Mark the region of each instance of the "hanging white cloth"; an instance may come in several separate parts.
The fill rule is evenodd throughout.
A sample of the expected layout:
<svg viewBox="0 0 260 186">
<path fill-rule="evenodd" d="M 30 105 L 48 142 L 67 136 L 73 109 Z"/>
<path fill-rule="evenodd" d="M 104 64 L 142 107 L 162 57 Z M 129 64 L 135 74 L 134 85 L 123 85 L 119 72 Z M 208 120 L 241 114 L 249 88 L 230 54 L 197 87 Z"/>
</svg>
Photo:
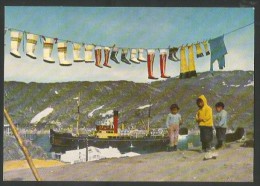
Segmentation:
<svg viewBox="0 0 260 186">
<path fill-rule="evenodd" d="M 15 31 L 11 31 L 11 49 L 10 54 L 17 58 L 21 58 L 21 56 L 19 52 L 19 49 L 23 34 L 22 32 Z"/>
<path fill-rule="evenodd" d="M 85 62 L 88 63 L 93 63 L 94 62 L 93 57 L 93 53 L 94 45 L 85 45 Z"/>
<path fill-rule="evenodd" d="M 53 50 L 53 46 L 54 40 L 51 38 L 45 38 L 45 40 L 43 42 L 43 61 L 50 63 L 55 63 L 54 59 L 51 56 Z"/>
<path fill-rule="evenodd" d="M 26 49 L 26 55 L 34 59 L 36 59 L 36 58 L 35 54 L 34 54 L 38 38 L 38 35 L 32 34 L 27 34 L 27 38 Z"/>
<path fill-rule="evenodd" d="M 138 49 L 138 60 L 142 62 L 146 62 L 147 61 L 144 57 L 143 55 L 144 51 L 144 49 Z"/>
<path fill-rule="evenodd" d="M 82 44 L 77 43 L 73 43 L 73 52 L 74 62 L 83 62 L 84 60 L 80 57 L 81 45 Z"/>
<path fill-rule="evenodd" d="M 131 50 L 130 61 L 137 64 L 140 64 L 140 62 L 137 58 L 137 50 L 135 49 L 133 49 Z"/>
<path fill-rule="evenodd" d="M 72 65 L 72 63 L 68 61 L 67 60 L 67 43 L 65 42 L 59 42 L 58 45 L 58 55 L 59 61 L 61 66 L 68 66 Z"/>
</svg>

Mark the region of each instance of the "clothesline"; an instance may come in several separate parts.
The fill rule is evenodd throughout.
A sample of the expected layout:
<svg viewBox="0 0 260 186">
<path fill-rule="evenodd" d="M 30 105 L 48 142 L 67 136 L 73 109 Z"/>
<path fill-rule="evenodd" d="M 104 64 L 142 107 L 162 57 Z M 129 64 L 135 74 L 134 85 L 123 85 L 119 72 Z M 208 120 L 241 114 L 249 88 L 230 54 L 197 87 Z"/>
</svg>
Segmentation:
<svg viewBox="0 0 260 186">
<path fill-rule="evenodd" d="M 168 52 L 163 48 L 165 50 L 160 50 L 160 54 L 159 63 L 161 75 L 160 78 L 170 78 L 170 76 L 166 74 L 166 65 L 167 57 L 168 55 L 168 60 L 176 62 L 180 61 L 180 73 L 179 78 L 184 79 L 198 76 L 196 75 L 195 54 L 197 58 L 210 55 L 210 71 L 213 72 L 213 63 L 218 60 L 219 69 L 225 69 L 225 56 L 227 52 L 224 41 L 224 35 L 227 35 L 253 24 L 254 23 L 250 23 L 214 38 L 195 43 L 195 47 L 191 44 L 182 45 L 180 50 L 176 47 L 168 48 Z M 113 67 L 108 63 L 111 60 L 118 64 L 122 62 L 129 65 L 133 64 L 140 64 L 143 62 L 147 62 L 148 79 L 157 80 L 159 77 L 153 74 L 153 69 L 156 51 L 143 48 L 136 48 L 131 50 L 130 59 L 127 56 L 129 48 L 125 47 L 122 47 L 121 56 L 120 60 L 117 58 L 119 47 L 116 48 L 112 45 L 112 50 L 106 46 L 103 46 L 104 57 L 104 63 L 101 62 L 102 56 L 102 47 L 99 45 L 92 44 L 92 46 L 88 44 L 75 42 L 67 40 L 62 41 L 73 43 L 73 60 L 75 63 L 80 62 L 91 63 L 95 62 L 95 66 L 101 68 L 105 67 L 109 68 Z M 72 62 L 67 57 L 67 44 L 60 41 L 57 43 L 59 39 L 31 33 L 25 31 L 17 30 L 11 28 L 6 28 L 5 33 L 9 29 L 11 38 L 10 53 L 13 56 L 17 58 L 21 58 L 19 47 L 22 40 L 24 46 L 26 41 L 26 55 L 32 59 L 36 59 L 35 50 L 39 36 L 41 43 L 44 39 L 43 46 L 43 61 L 49 63 L 55 63 L 55 61 L 52 57 L 53 43 L 57 44 L 58 56 L 60 66 L 71 66 Z M 84 60 L 81 56 L 81 44 L 85 45 L 84 55 L 85 53 Z M 147 50 L 147 58 L 144 57 L 144 50 Z M 179 50 L 180 58 L 176 55 Z M 95 59 L 93 59 L 93 48 L 94 50 L 94 55 Z M 188 56 L 187 58 L 186 52 L 188 52 Z M 201 46 L 205 47 L 203 50 Z"/>
<path fill-rule="evenodd" d="M 13 30 L 18 31 L 24 33 L 29 33 L 34 34 L 40 36 L 48 37 L 49 38 L 56 39 L 60 41 L 74 43 L 91 44 L 95 46 L 106 47 L 114 48 L 112 47 L 116 45 L 115 44 L 111 45 L 112 46 L 106 45 L 107 46 L 103 45 L 95 44 L 92 43 L 78 42 L 65 39 L 57 38 L 44 35 L 35 33 L 32 33 L 27 31 L 21 30 L 14 28 L 5 27 L 5 30 Z M 253 21 L 252 23 L 242 26 L 236 29 L 235 29 L 223 34 L 223 35 L 227 35 L 232 33 L 249 26 L 255 23 Z M 128 47 L 116 46 L 117 48 L 122 49 L 124 48 L 129 49 L 136 49 L 134 48 Z M 148 49 L 158 50 L 163 49 L 167 49 L 171 47 L 169 46 L 170 47 L 160 48 L 150 48 Z M 179 48 L 185 45 L 180 45 L 182 46 L 178 46 L 177 48 Z M 137 47 L 140 48 L 147 48 L 145 47 Z M 203 41 L 207 40 L 206 41 L 210 39 L 206 39 Z M 190 43 L 193 44 L 197 44 L 195 43 Z M 188 45 L 187 43 L 186 46 Z M 199 43 L 198 41 L 197 43 Z"/>
<path fill-rule="evenodd" d="M 246 25 L 238 28 L 229 32 L 228 32 L 223 35 L 227 35 L 239 30 L 251 25 L 255 23 L 253 22 L 251 23 Z"/>
</svg>

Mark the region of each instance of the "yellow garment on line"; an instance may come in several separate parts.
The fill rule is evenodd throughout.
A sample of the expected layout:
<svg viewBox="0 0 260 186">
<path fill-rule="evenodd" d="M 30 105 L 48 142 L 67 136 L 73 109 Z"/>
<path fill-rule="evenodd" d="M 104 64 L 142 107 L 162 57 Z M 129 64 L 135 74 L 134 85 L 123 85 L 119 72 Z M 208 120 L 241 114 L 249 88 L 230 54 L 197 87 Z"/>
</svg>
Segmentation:
<svg viewBox="0 0 260 186">
<path fill-rule="evenodd" d="M 202 49 L 201 48 L 200 43 L 196 43 L 198 44 L 195 44 L 196 49 L 197 57 L 202 57 L 203 55 Z"/>
<path fill-rule="evenodd" d="M 208 41 L 203 41 L 202 43 L 205 49 L 206 55 L 209 55 L 210 54 L 208 46 Z"/>
<path fill-rule="evenodd" d="M 199 98 L 203 100 L 204 104 L 204 106 L 200 109 L 198 111 L 196 115 L 196 120 L 201 119 L 204 121 L 199 122 L 199 126 L 202 126 L 213 127 L 213 119 L 212 108 L 207 104 L 207 100 L 205 96 L 203 95 L 199 96 Z"/>
<path fill-rule="evenodd" d="M 180 52 L 180 73 L 183 74 L 188 72 L 188 69 L 186 57 L 186 47 L 181 47 Z"/>
<path fill-rule="evenodd" d="M 81 48 L 81 44 L 77 43 L 74 43 L 73 45 L 73 49 L 76 50 L 80 50 Z"/>
<path fill-rule="evenodd" d="M 193 48 L 193 44 L 189 46 L 188 47 L 188 60 L 189 62 L 188 71 L 192 72 L 190 71 L 195 71 L 195 67 L 196 69 L 195 64 L 194 55 Z"/>
</svg>

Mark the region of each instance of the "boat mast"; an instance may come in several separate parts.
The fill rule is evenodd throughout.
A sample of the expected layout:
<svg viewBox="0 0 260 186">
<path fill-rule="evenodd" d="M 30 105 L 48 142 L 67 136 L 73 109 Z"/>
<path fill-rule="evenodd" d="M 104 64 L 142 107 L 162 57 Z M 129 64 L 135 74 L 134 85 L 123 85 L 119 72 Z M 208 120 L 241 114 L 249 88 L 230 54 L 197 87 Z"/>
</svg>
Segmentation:
<svg viewBox="0 0 260 186">
<path fill-rule="evenodd" d="M 78 137 L 79 135 L 79 129 L 80 115 L 80 92 L 79 95 L 77 102 L 77 111 L 78 115 L 77 118 L 77 122 L 76 133 Z"/>
<path fill-rule="evenodd" d="M 148 117 L 148 123 L 147 130 L 149 136 L 150 134 L 150 124 L 151 110 L 151 94 L 150 92 L 149 99 L 149 104 Z"/>
</svg>

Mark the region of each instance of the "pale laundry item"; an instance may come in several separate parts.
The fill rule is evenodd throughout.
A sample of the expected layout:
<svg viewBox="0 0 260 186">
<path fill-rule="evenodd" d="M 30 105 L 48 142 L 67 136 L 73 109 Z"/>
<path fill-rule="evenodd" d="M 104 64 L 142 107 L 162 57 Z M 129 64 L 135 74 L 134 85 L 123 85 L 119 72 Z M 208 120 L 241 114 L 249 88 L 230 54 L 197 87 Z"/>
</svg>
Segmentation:
<svg viewBox="0 0 260 186">
<path fill-rule="evenodd" d="M 138 49 L 138 58 L 137 59 L 142 62 L 146 62 L 147 61 L 144 57 L 144 53 L 143 55 L 144 51 L 144 49 Z"/>
<path fill-rule="evenodd" d="M 54 41 L 52 38 L 45 38 L 43 42 L 43 61 L 47 62 L 48 63 L 55 63 L 54 59 L 51 57 L 53 49 L 53 45 Z"/>
<path fill-rule="evenodd" d="M 94 45 L 85 45 L 85 62 L 88 63 L 93 63 L 94 62 L 93 57 L 93 53 Z"/>
<path fill-rule="evenodd" d="M 34 53 L 35 53 L 35 50 L 38 38 L 38 35 L 32 34 L 27 34 L 27 38 L 26 49 L 26 54 L 27 56 L 32 58 L 35 59 L 36 59 L 36 57 Z"/>
<path fill-rule="evenodd" d="M 11 31 L 11 49 L 10 54 L 15 57 L 17 58 L 21 58 L 21 56 L 19 52 L 19 49 L 23 34 L 23 33 L 16 31 Z"/>
<path fill-rule="evenodd" d="M 84 60 L 80 57 L 81 45 L 82 44 L 77 43 L 73 43 L 73 54 L 74 62 L 83 62 Z"/>
<path fill-rule="evenodd" d="M 130 61 L 137 64 L 140 64 L 140 62 L 137 58 L 137 50 L 135 49 L 133 49 L 131 50 Z"/>
<path fill-rule="evenodd" d="M 59 61 L 61 66 L 71 66 L 72 64 L 71 62 L 67 61 L 67 43 L 65 42 L 59 42 L 58 45 L 58 55 Z"/>
</svg>

